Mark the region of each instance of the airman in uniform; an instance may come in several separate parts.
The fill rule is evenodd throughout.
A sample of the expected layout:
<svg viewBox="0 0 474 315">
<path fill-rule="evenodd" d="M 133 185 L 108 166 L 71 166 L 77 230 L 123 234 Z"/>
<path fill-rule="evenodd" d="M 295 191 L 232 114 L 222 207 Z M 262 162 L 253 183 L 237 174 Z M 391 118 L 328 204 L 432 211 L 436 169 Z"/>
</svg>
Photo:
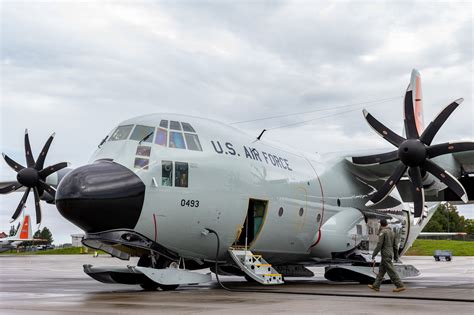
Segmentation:
<svg viewBox="0 0 474 315">
<path fill-rule="evenodd" d="M 392 292 L 400 292 L 406 289 L 399 277 L 393 266 L 392 259 L 396 261 L 398 260 L 398 250 L 396 241 L 396 237 L 394 233 L 389 227 L 386 219 L 381 219 L 380 222 L 381 227 L 379 233 L 379 239 L 376 247 L 374 250 L 372 257 L 372 261 L 374 262 L 376 257 L 379 252 L 381 253 L 381 261 L 379 267 L 379 271 L 374 283 L 372 285 L 368 285 L 369 288 L 376 291 L 380 291 L 380 286 L 383 280 L 385 273 L 389 273 L 388 274 L 392 282 L 396 287 Z"/>
</svg>

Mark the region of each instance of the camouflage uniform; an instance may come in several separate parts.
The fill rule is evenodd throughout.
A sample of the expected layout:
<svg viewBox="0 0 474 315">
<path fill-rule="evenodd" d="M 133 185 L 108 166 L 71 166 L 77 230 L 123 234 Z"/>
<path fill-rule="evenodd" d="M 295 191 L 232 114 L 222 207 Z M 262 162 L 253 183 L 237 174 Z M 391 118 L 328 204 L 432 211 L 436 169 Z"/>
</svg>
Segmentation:
<svg viewBox="0 0 474 315">
<path fill-rule="evenodd" d="M 379 272 L 373 285 L 374 288 L 379 289 L 382 282 L 385 274 L 387 272 L 393 284 L 398 288 L 400 288 L 404 286 L 395 270 L 392 262 L 392 258 L 398 261 L 398 250 L 394 232 L 388 227 L 381 227 L 378 243 L 376 247 L 373 252 L 372 259 L 375 259 L 376 255 L 381 251 L 381 262 L 379 268 Z"/>
</svg>

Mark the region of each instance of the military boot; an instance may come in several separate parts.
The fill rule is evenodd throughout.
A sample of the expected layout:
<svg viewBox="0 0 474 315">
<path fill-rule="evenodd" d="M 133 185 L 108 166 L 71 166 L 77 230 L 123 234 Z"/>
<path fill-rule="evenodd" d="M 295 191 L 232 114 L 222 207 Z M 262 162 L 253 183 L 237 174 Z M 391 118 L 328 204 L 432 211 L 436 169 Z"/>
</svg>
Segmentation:
<svg viewBox="0 0 474 315">
<path fill-rule="evenodd" d="M 394 289 L 393 288 L 393 292 L 401 292 L 406 290 L 406 289 L 403 285 L 402 287 L 398 287 Z"/>
</svg>

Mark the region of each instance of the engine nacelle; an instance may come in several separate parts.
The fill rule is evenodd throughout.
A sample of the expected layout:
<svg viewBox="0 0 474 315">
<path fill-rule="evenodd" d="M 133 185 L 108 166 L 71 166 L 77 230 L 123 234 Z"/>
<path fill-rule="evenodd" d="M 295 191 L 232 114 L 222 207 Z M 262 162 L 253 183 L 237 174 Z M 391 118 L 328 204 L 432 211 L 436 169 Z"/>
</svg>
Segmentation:
<svg viewBox="0 0 474 315">
<path fill-rule="evenodd" d="M 47 177 L 45 182 L 48 184 L 57 188 L 57 187 L 64 176 L 72 170 L 72 168 L 64 168 L 52 174 Z M 56 203 L 54 197 L 44 190 L 40 198 L 48 203 L 52 204 Z"/>
</svg>

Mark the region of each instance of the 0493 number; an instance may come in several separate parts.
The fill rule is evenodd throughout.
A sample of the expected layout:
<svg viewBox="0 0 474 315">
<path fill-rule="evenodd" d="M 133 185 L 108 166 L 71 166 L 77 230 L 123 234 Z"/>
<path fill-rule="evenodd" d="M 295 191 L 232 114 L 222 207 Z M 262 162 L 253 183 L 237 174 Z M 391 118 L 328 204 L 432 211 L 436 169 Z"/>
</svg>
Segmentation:
<svg viewBox="0 0 474 315">
<path fill-rule="evenodd" d="M 190 200 L 182 199 L 180 203 L 182 207 L 186 207 L 184 206 L 191 207 L 199 207 L 199 200 Z"/>
</svg>

